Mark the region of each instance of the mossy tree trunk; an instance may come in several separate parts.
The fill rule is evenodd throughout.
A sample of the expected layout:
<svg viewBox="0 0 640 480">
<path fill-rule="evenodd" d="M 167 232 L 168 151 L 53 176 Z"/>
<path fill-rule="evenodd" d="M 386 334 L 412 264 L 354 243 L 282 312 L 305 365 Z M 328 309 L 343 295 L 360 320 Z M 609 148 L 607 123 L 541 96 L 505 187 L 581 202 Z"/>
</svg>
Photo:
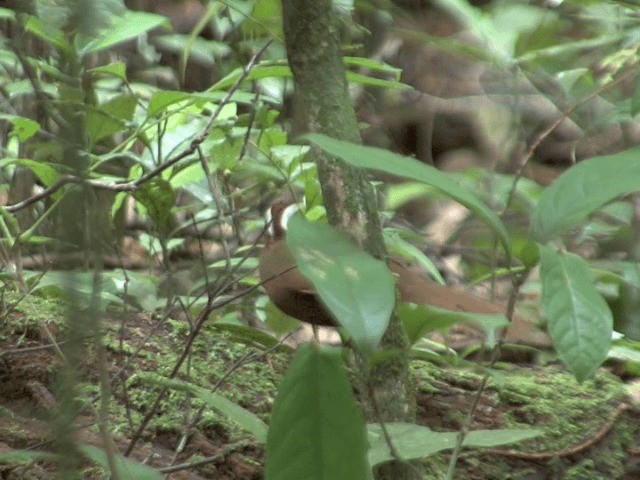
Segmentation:
<svg viewBox="0 0 640 480">
<path fill-rule="evenodd" d="M 296 131 L 322 133 L 337 139 L 361 143 L 356 115 L 348 91 L 341 51 L 338 19 L 331 0 L 283 0 L 283 15 L 285 40 L 289 64 L 295 79 L 294 103 L 296 111 Z M 315 149 L 318 172 L 328 217 L 331 224 L 346 232 L 363 248 L 378 259 L 386 259 L 387 255 L 379 219 L 375 191 L 363 172 L 348 165 Z M 362 378 L 366 383 L 361 400 L 369 421 L 413 421 L 413 398 L 408 379 L 408 350 L 406 337 L 395 314 L 382 341 L 382 348 L 395 353 L 376 365 L 371 372 L 363 361 Z M 411 479 L 410 472 L 405 465 L 390 465 L 390 472 L 379 474 L 380 478 Z"/>
</svg>

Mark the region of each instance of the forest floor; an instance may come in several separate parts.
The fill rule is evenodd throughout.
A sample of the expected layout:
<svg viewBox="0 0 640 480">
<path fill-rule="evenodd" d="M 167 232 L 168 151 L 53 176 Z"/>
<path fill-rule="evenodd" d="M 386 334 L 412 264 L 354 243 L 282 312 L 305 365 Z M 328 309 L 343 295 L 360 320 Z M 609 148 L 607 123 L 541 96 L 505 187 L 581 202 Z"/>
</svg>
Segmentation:
<svg viewBox="0 0 640 480">
<path fill-rule="evenodd" d="M 542 436 L 502 448 L 463 450 L 456 471 L 456 479 L 640 479 L 640 412 L 632 403 L 634 380 L 624 381 L 604 367 L 591 379 L 580 384 L 557 363 L 542 356 L 535 363 L 519 364 L 503 362 L 496 365 L 478 405 L 472 429 L 533 428 L 543 431 Z M 170 387 L 130 456 L 157 469 L 181 465 L 168 479 L 263 479 L 264 446 L 225 416 L 205 406 L 200 399 L 165 382 L 184 348 L 189 322 L 156 318 L 153 314 L 117 312 L 101 321 L 109 375 L 113 379 L 108 421 L 117 449 L 123 453 L 135 435 L 135 430 L 164 387 Z M 0 324 L 0 457 L 6 460 L 0 467 L 0 477 L 4 480 L 53 478 L 57 464 L 44 454 L 55 451 L 55 420 L 59 406 L 56 387 L 58 366 L 63 362 L 64 345 L 54 344 L 64 322 L 65 309 L 58 302 L 33 296 L 17 297 L 5 293 Z M 267 423 L 280 378 L 286 370 L 292 349 L 282 345 L 266 345 L 265 337 L 247 335 L 247 330 L 222 328 L 211 321 L 193 344 L 189 357 L 178 378 L 205 387 L 248 409 Z M 439 365 L 416 359 L 410 368 L 416 384 L 417 422 L 439 431 L 455 431 L 463 424 L 485 371 L 479 364 L 462 360 L 456 365 Z M 98 421 L 100 395 L 100 356 L 96 345 L 87 339 L 85 361 L 82 365 L 76 436 L 79 444 L 103 447 Z M 447 453 L 432 455 L 418 464 L 426 479 L 443 478 L 450 457 Z M 84 478 L 104 478 L 104 470 L 87 461 Z"/>
</svg>

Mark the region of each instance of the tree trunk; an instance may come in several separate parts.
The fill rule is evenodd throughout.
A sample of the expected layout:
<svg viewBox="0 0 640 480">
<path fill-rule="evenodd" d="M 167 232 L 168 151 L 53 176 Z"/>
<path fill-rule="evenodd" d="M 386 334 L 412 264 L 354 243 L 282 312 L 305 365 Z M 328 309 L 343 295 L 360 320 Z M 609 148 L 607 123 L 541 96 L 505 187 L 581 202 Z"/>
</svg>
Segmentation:
<svg viewBox="0 0 640 480">
<path fill-rule="evenodd" d="M 361 143 L 356 115 L 348 93 L 344 66 L 340 48 L 339 22 L 331 0 L 283 0 L 283 15 L 285 40 L 289 64 L 295 79 L 294 105 L 297 132 L 315 132 L 325 134 L 337 139 Z M 386 251 L 379 219 L 375 191 L 363 172 L 316 149 L 314 153 L 328 217 L 331 224 L 346 232 L 363 248 L 378 259 L 386 259 Z M 380 347 L 392 353 L 369 370 L 368 362 L 362 360 L 361 375 L 364 384 L 361 401 L 369 422 L 412 421 L 414 415 L 413 398 L 408 379 L 408 343 L 399 320 L 394 314 Z M 390 465 L 387 472 L 378 472 L 378 478 L 412 479 L 410 468 L 399 463 Z"/>
</svg>

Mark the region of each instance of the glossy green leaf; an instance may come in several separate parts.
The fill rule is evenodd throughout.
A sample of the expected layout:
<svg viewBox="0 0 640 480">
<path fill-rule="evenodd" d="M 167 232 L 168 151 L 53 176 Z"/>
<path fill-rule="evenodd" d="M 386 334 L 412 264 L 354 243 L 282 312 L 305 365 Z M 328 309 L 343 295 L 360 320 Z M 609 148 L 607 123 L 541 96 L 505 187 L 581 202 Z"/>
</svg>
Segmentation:
<svg viewBox="0 0 640 480">
<path fill-rule="evenodd" d="M 406 423 L 386 423 L 385 426 L 392 440 L 393 445 L 400 457 L 407 460 L 426 457 L 444 450 L 455 448 L 457 432 L 436 432 L 424 426 Z M 369 453 L 369 462 L 374 466 L 394 459 L 379 424 L 369 424 L 368 428 L 370 448 Z"/>
<path fill-rule="evenodd" d="M 122 480 L 161 480 L 163 477 L 160 472 L 150 467 L 135 460 L 116 454 L 114 459 L 118 477 Z M 80 448 L 83 454 L 95 463 L 107 470 L 110 468 L 109 462 L 106 453 L 102 450 L 96 447 L 89 445 L 81 445 Z"/>
<path fill-rule="evenodd" d="M 25 30 L 33 34 L 38 37 L 49 45 L 51 45 L 62 51 L 70 52 L 74 49 L 66 38 L 64 32 L 50 23 L 43 22 L 42 20 L 34 16 L 30 16 L 24 25 Z"/>
<path fill-rule="evenodd" d="M 634 148 L 615 154 L 596 157 L 577 163 L 559 177 L 543 192 L 532 215 L 529 234 L 535 240 L 543 244 L 579 223 L 596 210 L 617 197 L 640 190 L 640 148 Z"/>
<path fill-rule="evenodd" d="M 411 460 L 426 457 L 444 450 L 453 449 L 456 444 L 458 432 L 436 432 L 424 426 L 405 423 L 387 423 L 385 426 L 390 436 L 395 450 L 402 459 Z M 479 430 L 469 432 L 463 441 L 463 447 L 495 447 L 534 438 L 542 434 L 537 430 L 515 429 L 505 429 L 501 430 Z M 379 424 L 369 424 L 368 428 L 370 445 L 369 460 L 373 466 L 393 459 L 381 428 Z"/>
<path fill-rule="evenodd" d="M 357 247 L 342 233 L 325 224 L 307 222 L 299 215 L 294 215 L 289 222 L 287 238 L 288 245 L 296 261 L 299 271 L 311 281 L 322 301 L 349 335 L 355 344 L 365 351 L 373 351 L 386 331 L 395 302 L 394 278 L 384 263 L 375 259 Z"/>
<path fill-rule="evenodd" d="M 191 98 L 189 93 L 185 92 L 166 90 L 154 92 L 149 101 L 148 112 L 149 117 L 153 116 L 164 110 L 169 106 L 178 102 L 189 99 Z"/>
<path fill-rule="evenodd" d="M 322 347 L 314 344 L 301 347 L 296 354 L 279 388 L 272 412 L 267 440 L 266 480 L 371 480 L 372 476 L 367 460 L 367 440 L 364 420 L 357 405 L 343 367 L 340 349 Z"/>
<path fill-rule="evenodd" d="M 5 158 L 0 160 L 0 167 L 2 167 L 15 164 L 27 168 L 33 172 L 44 185 L 48 187 L 54 183 L 60 178 L 60 174 L 51 164 L 43 161 L 28 159 Z"/>
<path fill-rule="evenodd" d="M 404 303 L 398 307 L 398 314 L 405 328 L 409 341 L 413 344 L 422 338 L 426 334 L 438 330 L 446 330 L 457 324 L 469 322 L 479 324 L 487 334 L 487 339 L 495 338 L 497 329 L 507 327 L 509 323 L 505 315 L 498 314 L 494 315 L 451 311 L 427 305 L 423 305 Z"/>
<path fill-rule="evenodd" d="M 413 179 L 432 186 L 465 206 L 487 223 L 497 235 L 509 257 L 511 254 L 511 244 L 507 230 L 495 212 L 466 189 L 462 187 L 434 167 L 424 164 L 415 159 L 396 154 L 386 150 L 364 146 L 339 140 L 320 134 L 307 134 L 301 138 L 314 144 L 332 156 L 339 158 L 356 167 L 360 168 L 377 170 L 400 177 Z"/>
<path fill-rule="evenodd" d="M 112 24 L 100 32 L 97 38 L 85 45 L 79 53 L 81 56 L 102 51 L 120 43 L 127 41 L 136 37 L 157 27 L 162 26 L 170 29 L 170 23 L 168 19 L 163 16 L 145 12 L 128 10 L 121 16 L 114 16 Z"/>
<path fill-rule="evenodd" d="M 12 124 L 13 128 L 10 136 L 16 136 L 20 142 L 23 142 L 34 136 L 40 129 L 40 124 L 34 120 L 16 115 L 0 113 L 0 120 L 7 120 Z"/>
<path fill-rule="evenodd" d="M 560 358 L 580 381 L 592 375 L 606 358 L 611 344 L 613 325 L 612 315 L 608 305 L 596 289 L 591 273 L 585 261 L 576 255 L 556 251 L 540 245 L 542 296 L 542 304 L 547 322 L 547 329 Z"/>
<path fill-rule="evenodd" d="M 501 429 L 497 430 L 475 430 L 468 433 L 463 442 L 463 447 L 483 447 L 487 448 L 500 446 L 531 439 L 542 435 L 541 430 L 529 429 Z"/>
<path fill-rule="evenodd" d="M 103 139 L 122 131 L 125 126 L 125 122 L 131 119 L 134 113 L 137 103 L 134 97 L 127 95 L 122 95 L 113 98 L 98 107 L 91 107 L 87 109 L 86 122 L 87 133 L 92 143 L 96 143 Z"/>
<path fill-rule="evenodd" d="M 93 68 L 87 71 L 95 75 L 111 75 L 119 78 L 126 81 L 126 63 L 120 61 L 116 61 L 109 64 Z"/>
</svg>

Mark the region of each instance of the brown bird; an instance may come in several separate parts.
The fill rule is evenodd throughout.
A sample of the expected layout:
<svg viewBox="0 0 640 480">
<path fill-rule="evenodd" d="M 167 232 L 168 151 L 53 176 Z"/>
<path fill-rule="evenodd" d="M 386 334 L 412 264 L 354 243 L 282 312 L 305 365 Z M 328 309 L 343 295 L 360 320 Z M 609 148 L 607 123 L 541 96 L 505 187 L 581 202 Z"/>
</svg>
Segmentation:
<svg viewBox="0 0 640 480">
<path fill-rule="evenodd" d="M 285 313 L 304 322 L 321 326 L 336 326 L 336 322 L 328 311 L 322 306 L 311 283 L 298 270 L 294 259 L 285 242 L 287 220 L 298 210 L 297 206 L 278 201 L 272 205 L 267 213 L 267 217 L 270 223 L 268 235 L 259 257 L 259 269 L 260 277 L 267 294 L 275 305 Z M 391 271 L 396 274 L 401 300 L 408 303 L 424 304 L 452 311 L 483 314 L 505 314 L 504 306 L 480 299 L 461 290 L 433 282 L 396 259 L 391 259 L 389 266 Z M 547 335 L 535 328 L 531 323 L 515 314 L 506 337 L 506 341 L 545 347 L 550 345 Z"/>
</svg>

